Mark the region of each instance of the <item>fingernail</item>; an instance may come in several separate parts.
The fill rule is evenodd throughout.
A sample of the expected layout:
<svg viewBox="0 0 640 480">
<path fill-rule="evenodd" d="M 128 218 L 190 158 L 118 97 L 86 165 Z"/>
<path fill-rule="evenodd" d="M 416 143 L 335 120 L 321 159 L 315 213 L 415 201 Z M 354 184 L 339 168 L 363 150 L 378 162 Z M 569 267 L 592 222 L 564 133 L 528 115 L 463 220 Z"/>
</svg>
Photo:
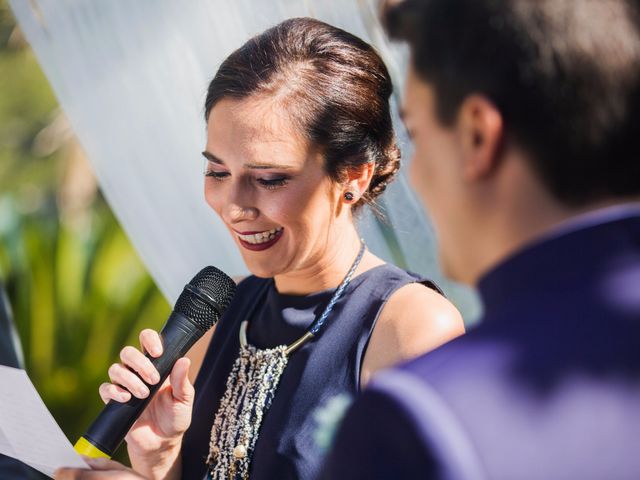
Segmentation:
<svg viewBox="0 0 640 480">
<path fill-rule="evenodd" d="M 99 458 L 85 457 L 85 460 L 89 466 L 94 467 L 99 467 L 104 465 L 107 459 L 103 458 Z"/>
<path fill-rule="evenodd" d="M 146 397 L 149 393 L 149 391 L 147 388 L 143 387 L 138 390 L 138 395 L 142 397 Z"/>
<path fill-rule="evenodd" d="M 151 383 L 155 384 L 159 382 L 160 378 L 158 373 L 153 373 L 151 376 Z"/>
</svg>

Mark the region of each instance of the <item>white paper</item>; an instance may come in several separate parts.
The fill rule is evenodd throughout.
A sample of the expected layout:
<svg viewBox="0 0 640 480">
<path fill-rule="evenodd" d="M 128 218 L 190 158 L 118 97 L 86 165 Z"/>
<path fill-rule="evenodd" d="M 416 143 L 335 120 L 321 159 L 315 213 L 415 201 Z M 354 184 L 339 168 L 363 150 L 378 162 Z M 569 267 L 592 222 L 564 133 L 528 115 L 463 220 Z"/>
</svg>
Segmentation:
<svg viewBox="0 0 640 480">
<path fill-rule="evenodd" d="M 52 477 L 55 470 L 61 467 L 89 468 L 82 458 L 77 453 L 48 410 L 24 370 L 4 366 L 0 366 L 0 383 L 3 387 L 0 396 L 0 453 L 15 458 Z"/>
</svg>

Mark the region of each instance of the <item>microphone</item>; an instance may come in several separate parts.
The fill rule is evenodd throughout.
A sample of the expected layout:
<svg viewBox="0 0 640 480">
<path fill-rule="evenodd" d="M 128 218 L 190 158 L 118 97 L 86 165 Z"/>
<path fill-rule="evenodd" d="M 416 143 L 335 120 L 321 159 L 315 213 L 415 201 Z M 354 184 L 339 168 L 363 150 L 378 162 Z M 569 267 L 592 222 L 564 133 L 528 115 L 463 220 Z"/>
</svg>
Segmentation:
<svg viewBox="0 0 640 480">
<path fill-rule="evenodd" d="M 215 325 L 229 305 L 234 294 L 236 286 L 232 279 L 215 267 L 209 266 L 203 269 L 185 286 L 160 334 L 163 345 L 163 353 L 158 359 L 146 354 L 160 374 L 160 381 L 154 385 L 146 384 L 150 392 L 146 399 L 131 398 L 126 404 L 111 400 L 91 425 L 87 431 L 77 442 L 74 447 L 79 454 L 94 458 L 103 457 L 110 458 L 117 449 L 134 423 L 157 391 L 169 375 L 173 366 L 205 332 Z"/>
</svg>

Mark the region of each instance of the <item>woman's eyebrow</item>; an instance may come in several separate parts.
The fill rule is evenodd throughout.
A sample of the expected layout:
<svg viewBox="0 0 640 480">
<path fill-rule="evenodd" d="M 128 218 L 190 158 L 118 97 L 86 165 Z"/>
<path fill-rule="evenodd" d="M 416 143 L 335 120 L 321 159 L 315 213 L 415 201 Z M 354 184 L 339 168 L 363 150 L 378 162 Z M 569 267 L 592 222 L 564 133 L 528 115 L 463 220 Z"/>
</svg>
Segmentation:
<svg viewBox="0 0 640 480">
<path fill-rule="evenodd" d="M 254 163 L 245 163 L 243 167 L 250 169 L 273 169 L 286 170 L 290 170 L 294 168 L 293 166 L 284 165 L 280 164 L 258 163 L 252 162 Z"/>
<path fill-rule="evenodd" d="M 243 166 L 244 168 L 261 170 L 269 169 L 291 170 L 295 168 L 292 166 L 279 164 L 261 163 L 252 162 L 250 163 L 245 163 Z M 202 154 L 206 159 L 214 163 L 221 165 L 225 165 L 225 162 L 211 153 L 207 151 L 203 151 Z"/>
<path fill-rule="evenodd" d="M 207 151 L 203 151 L 202 154 L 206 159 L 214 163 L 224 165 L 224 162 L 220 159 L 214 155 Z"/>
</svg>

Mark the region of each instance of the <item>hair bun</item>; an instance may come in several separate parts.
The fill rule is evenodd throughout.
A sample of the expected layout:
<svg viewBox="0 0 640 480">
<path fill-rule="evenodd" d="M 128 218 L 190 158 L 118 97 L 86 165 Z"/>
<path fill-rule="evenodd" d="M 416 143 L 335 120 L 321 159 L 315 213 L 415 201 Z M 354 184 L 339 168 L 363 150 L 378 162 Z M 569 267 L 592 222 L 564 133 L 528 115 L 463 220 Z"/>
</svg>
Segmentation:
<svg viewBox="0 0 640 480">
<path fill-rule="evenodd" d="M 401 152 L 394 138 L 392 142 L 376 159 L 376 167 L 368 189 L 363 197 L 366 202 L 372 202 L 380 195 L 384 192 L 388 184 L 392 182 L 396 175 L 400 167 L 401 157 Z"/>
<path fill-rule="evenodd" d="M 251 39 L 225 59 L 209 86 L 205 106 L 206 120 L 217 101 L 225 97 L 244 99 L 254 95 L 262 95 L 274 102 L 275 107 L 286 110 L 295 126 L 314 148 L 323 153 L 327 175 L 335 182 L 342 182 L 346 171 L 375 161 L 375 171 L 369 187 L 355 207 L 371 202 L 382 193 L 399 169 L 400 152 L 395 142 L 389 100 L 393 87 L 389 73 L 382 59 L 372 46 L 348 32 L 311 18 L 294 18 L 286 20 Z"/>
</svg>

